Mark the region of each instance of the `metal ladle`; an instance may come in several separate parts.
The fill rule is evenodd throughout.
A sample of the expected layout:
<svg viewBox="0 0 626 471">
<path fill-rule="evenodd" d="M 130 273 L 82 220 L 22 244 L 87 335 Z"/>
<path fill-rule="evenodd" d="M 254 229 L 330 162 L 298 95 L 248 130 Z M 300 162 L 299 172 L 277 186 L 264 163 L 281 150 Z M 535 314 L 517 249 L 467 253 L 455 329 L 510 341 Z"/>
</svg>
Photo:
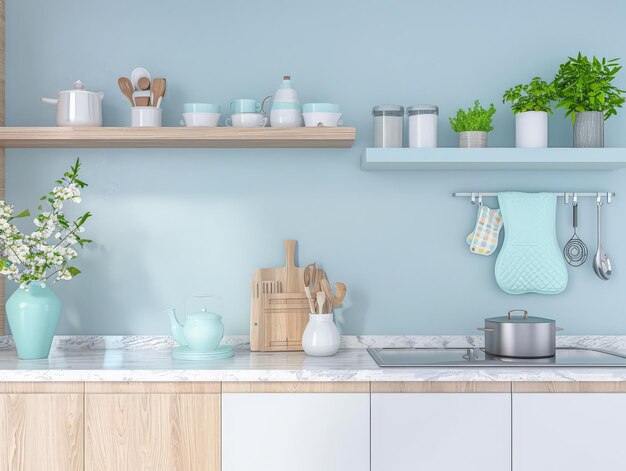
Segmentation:
<svg viewBox="0 0 626 471">
<path fill-rule="evenodd" d="M 602 245 L 601 236 L 602 212 L 602 201 L 596 201 L 597 209 L 597 250 L 593 262 L 593 267 L 594 271 L 599 278 L 604 281 L 608 281 L 610 279 L 612 272 L 611 262 Z"/>
</svg>

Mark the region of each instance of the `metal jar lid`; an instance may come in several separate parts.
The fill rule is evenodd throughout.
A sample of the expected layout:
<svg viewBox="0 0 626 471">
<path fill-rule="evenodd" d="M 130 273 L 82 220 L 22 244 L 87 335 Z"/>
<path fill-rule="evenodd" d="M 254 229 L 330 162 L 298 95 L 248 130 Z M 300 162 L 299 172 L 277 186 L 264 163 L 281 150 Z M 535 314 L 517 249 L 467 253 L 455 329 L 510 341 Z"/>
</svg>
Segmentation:
<svg viewBox="0 0 626 471">
<path fill-rule="evenodd" d="M 403 117 L 404 113 L 404 107 L 400 105 L 378 105 L 373 108 L 372 113 L 373 116 L 386 116 Z"/>
<path fill-rule="evenodd" d="M 438 107 L 435 105 L 421 104 L 417 104 L 419 105 L 408 106 L 406 112 L 408 116 L 424 114 L 433 114 L 438 115 Z"/>
<path fill-rule="evenodd" d="M 528 311 L 520 309 L 516 309 L 508 312 L 508 316 L 503 316 L 488 318 L 485 320 L 488 322 L 500 323 L 505 324 L 534 324 L 555 323 L 555 321 L 551 319 L 539 317 L 529 316 Z M 523 314 L 520 316 L 514 316 L 512 313 L 519 312 Z"/>
</svg>

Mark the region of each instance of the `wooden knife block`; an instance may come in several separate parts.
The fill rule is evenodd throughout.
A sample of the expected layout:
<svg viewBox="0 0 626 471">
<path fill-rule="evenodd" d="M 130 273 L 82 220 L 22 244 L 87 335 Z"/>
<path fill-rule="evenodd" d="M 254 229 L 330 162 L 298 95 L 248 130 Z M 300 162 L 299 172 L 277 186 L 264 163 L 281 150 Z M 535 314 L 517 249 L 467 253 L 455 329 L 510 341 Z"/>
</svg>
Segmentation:
<svg viewBox="0 0 626 471">
<path fill-rule="evenodd" d="M 274 351 L 302 351 L 301 339 L 309 318 L 310 308 L 304 289 L 304 268 L 295 267 L 295 251 L 296 241 L 285 241 L 286 266 L 281 268 L 260 269 L 256 271 L 251 283 L 252 295 L 250 327 L 250 347 L 251 351 L 269 352 Z M 318 280 L 326 276 L 324 270 L 318 269 L 317 274 Z M 319 280 L 313 291 L 319 291 Z"/>
</svg>

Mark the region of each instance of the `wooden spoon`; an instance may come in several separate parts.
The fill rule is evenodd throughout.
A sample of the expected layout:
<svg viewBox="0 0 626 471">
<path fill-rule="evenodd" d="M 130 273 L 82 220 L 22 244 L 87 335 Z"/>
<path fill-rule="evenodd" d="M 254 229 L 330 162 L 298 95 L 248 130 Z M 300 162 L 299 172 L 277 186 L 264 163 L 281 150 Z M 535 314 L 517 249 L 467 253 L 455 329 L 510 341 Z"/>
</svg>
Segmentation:
<svg viewBox="0 0 626 471">
<path fill-rule="evenodd" d="M 162 78 L 155 78 L 152 82 L 152 93 L 153 95 L 152 106 L 160 107 L 160 100 L 164 97 L 166 90 L 166 79 Z"/>
<path fill-rule="evenodd" d="M 337 282 L 334 284 L 335 290 L 335 295 L 333 301 L 333 306 L 336 307 L 340 307 L 342 304 L 347 292 L 347 288 L 344 282 Z"/>
<path fill-rule="evenodd" d="M 150 91 L 150 79 L 146 76 L 142 76 L 138 81 L 138 89 L 141 91 Z M 150 93 L 148 93 L 144 96 L 136 96 L 135 101 L 138 106 L 151 106 L 150 99 Z"/>
<path fill-rule="evenodd" d="M 334 305 L 333 295 L 332 290 L 328 281 L 325 277 L 320 280 L 320 285 L 322 290 L 325 295 L 326 299 L 328 300 L 329 304 Z"/>
<path fill-rule="evenodd" d="M 134 89 L 132 83 L 129 78 L 125 77 L 120 77 L 118 80 L 119 87 L 123 94 L 127 97 L 130 102 L 132 107 L 134 107 L 135 103 L 133 99 L 133 95 Z"/>
</svg>

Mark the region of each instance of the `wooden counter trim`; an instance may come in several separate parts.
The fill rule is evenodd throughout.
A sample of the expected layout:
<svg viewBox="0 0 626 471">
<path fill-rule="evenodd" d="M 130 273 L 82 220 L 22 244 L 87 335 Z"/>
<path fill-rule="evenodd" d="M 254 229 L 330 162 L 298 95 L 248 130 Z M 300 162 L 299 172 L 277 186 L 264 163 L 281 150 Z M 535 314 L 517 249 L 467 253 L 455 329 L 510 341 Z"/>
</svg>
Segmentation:
<svg viewBox="0 0 626 471">
<path fill-rule="evenodd" d="M 371 393 L 511 393 L 511 382 L 487 381 L 456 382 L 440 381 L 415 381 L 413 382 L 371 382 Z"/>
<path fill-rule="evenodd" d="M 123 394 L 168 394 L 172 393 L 183 394 L 201 394 L 212 393 L 217 394 L 221 393 L 221 383 L 217 382 L 173 382 L 88 382 L 84 383 L 85 394 L 114 394 L 118 393 Z"/>
<path fill-rule="evenodd" d="M 512 392 L 515 393 L 626 393 L 626 381 L 589 382 L 564 381 L 562 382 L 512 382 Z"/>
<path fill-rule="evenodd" d="M 222 382 L 222 393 L 370 393 L 370 383 L 366 382 Z"/>
<path fill-rule="evenodd" d="M 24 394 L 69 393 L 75 393 L 82 394 L 84 391 L 84 382 L 0 382 L 0 393 L 19 394 Z"/>
</svg>

